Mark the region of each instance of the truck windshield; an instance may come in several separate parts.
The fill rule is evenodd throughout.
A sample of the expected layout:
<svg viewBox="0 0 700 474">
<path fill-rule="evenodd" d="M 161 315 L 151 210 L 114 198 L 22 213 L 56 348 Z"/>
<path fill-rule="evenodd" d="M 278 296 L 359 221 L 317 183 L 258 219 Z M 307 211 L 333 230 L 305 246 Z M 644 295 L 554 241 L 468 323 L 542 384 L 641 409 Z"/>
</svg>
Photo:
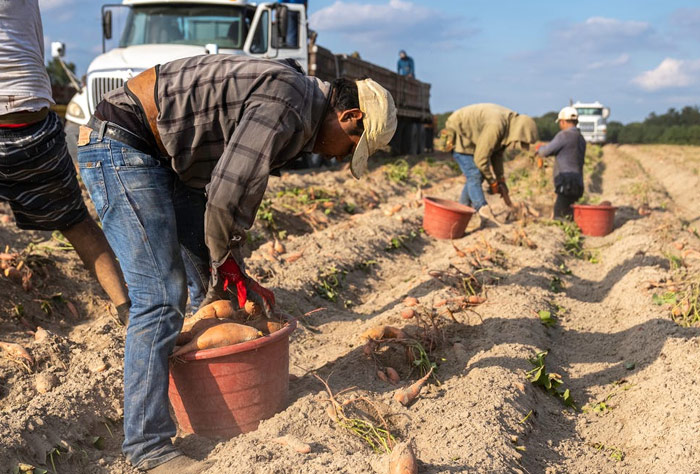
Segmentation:
<svg viewBox="0 0 700 474">
<path fill-rule="evenodd" d="M 171 5 L 153 6 L 134 6 L 129 13 L 120 42 L 120 47 L 148 44 L 183 44 L 204 46 L 213 42 L 223 49 L 242 49 L 253 14 L 242 7 L 207 5 L 209 6 Z"/>
<path fill-rule="evenodd" d="M 602 108 L 577 108 L 577 109 L 579 116 L 585 115 L 592 116 L 602 116 L 603 112 Z"/>
</svg>

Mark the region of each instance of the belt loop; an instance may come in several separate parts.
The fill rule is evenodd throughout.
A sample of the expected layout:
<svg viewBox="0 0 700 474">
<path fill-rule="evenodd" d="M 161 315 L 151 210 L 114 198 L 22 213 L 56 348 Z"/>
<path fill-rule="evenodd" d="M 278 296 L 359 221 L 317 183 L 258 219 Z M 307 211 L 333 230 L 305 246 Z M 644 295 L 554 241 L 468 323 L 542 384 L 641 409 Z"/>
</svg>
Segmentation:
<svg viewBox="0 0 700 474">
<path fill-rule="evenodd" d="M 100 128 L 98 134 L 98 141 L 102 141 L 104 137 L 105 131 L 108 124 L 108 122 L 106 121 L 102 121 L 100 125 Z"/>
</svg>

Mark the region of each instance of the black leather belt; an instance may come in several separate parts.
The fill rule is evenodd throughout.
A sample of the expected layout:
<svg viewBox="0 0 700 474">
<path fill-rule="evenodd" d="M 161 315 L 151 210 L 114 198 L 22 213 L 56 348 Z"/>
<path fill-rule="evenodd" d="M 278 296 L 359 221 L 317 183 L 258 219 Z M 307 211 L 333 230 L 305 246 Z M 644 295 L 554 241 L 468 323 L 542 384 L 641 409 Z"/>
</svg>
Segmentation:
<svg viewBox="0 0 700 474">
<path fill-rule="evenodd" d="M 92 116 L 88 123 L 88 127 L 97 132 L 109 138 L 120 142 L 159 159 L 162 159 L 162 155 L 153 144 L 151 144 L 146 140 L 132 132 L 114 123 L 100 120 Z"/>
</svg>

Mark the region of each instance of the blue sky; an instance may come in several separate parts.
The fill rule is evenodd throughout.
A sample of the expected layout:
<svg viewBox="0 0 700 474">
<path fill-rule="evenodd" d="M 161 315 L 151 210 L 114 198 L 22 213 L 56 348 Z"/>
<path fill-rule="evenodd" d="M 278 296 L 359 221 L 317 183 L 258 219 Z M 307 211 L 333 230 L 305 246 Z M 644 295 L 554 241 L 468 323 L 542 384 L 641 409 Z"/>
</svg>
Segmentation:
<svg viewBox="0 0 700 474">
<path fill-rule="evenodd" d="M 405 49 L 415 59 L 418 78 L 432 84 L 431 101 L 433 112 L 444 112 L 477 102 L 496 102 L 523 113 L 538 115 L 568 104 L 569 99 L 588 101 L 598 100 L 611 108 L 611 119 L 627 122 L 643 119 L 650 111 L 663 112 L 672 107 L 700 104 L 700 2 L 675 0 L 588 0 L 584 2 L 505 0 L 309 0 L 311 27 L 319 32 L 318 42 L 335 52 L 359 52 L 363 58 L 392 69 L 395 65 L 398 49 Z M 46 41 L 62 40 L 67 43 L 67 59 L 76 63 L 80 73 L 84 72 L 91 59 L 101 51 L 100 20 L 100 3 L 94 0 L 40 0 Z"/>
</svg>

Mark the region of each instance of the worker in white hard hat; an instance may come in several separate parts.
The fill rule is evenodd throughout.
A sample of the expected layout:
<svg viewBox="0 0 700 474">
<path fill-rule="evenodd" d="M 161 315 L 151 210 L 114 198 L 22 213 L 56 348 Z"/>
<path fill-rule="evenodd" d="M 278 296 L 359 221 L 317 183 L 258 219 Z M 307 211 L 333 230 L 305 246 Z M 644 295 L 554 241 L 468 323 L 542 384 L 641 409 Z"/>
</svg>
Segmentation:
<svg viewBox="0 0 700 474">
<path fill-rule="evenodd" d="M 568 106 L 561 109 L 556 120 L 561 129 L 548 145 L 534 147 L 541 167 L 541 157 L 556 155 L 554 167 L 554 184 L 557 197 L 554 205 L 553 216 L 556 219 L 571 218 L 573 214 L 572 206 L 584 193 L 583 168 L 586 146 L 586 142 L 577 127 L 578 119 L 578 111 L 573 107 Z"/>
<path fill-rule="evenodd" d="M 241 251 L 264 195 L 269 176 L 306 151 L 340 159 L 351 155 L 350 170 L 357 179 L 366 171 L 369 155 L 389 144 L 397 126 L 396 109 L 390 93 L 372 79 L 356 81 L 341 78 L 329 83 L 305 75 L 299 64 L 292 60 L 276 61 L 230 55 L 204 55 L 162 64 L 140 74 L 103 98 L 88 126 L 79 130 L 78 159 L 82 178 L 96 206 L 105 233 L 121 264 L 132 301 L 126 340 L 124 378 L 124 454 L 135 467 L 156 474 L 195 474 L 208 466 L 185 456 L 171 443 L 176 431 L 168 409 L 168 360 L 182 326 L 189 285 L 189 298 L 202 306 L 215 300 L 230 299 L 242 308 L 250 300 L 269 315 L 275 311 L 275 295 L 247 275 Z"/>
</svg>

